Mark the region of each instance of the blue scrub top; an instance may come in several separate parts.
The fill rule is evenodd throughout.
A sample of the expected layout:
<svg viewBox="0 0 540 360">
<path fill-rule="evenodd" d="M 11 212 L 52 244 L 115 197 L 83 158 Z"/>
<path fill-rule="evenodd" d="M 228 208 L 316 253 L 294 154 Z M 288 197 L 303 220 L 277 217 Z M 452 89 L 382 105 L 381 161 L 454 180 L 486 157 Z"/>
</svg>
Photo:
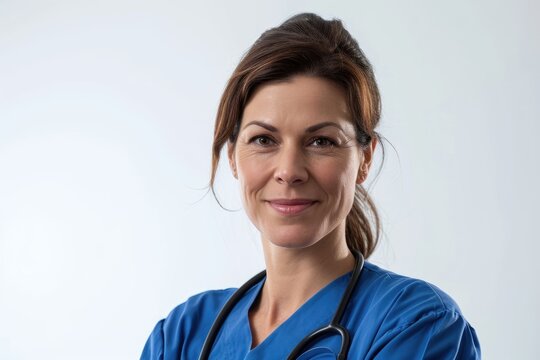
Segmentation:
<svg viewBox="0 0 540 360">
<path fill-rule="evenodd" d="M 366 261 L 359 280 L 343 318 L 342 323 L 350 332 L 351 342 L 348 359 L 480 359 L 480 346 L 474 329 L 464 318 L 457 304 L 444 292 L 432 284 L 392 273 Z M 213 346 L 210 359 L 230 360 L 235 359 L 284 359 L 303 338 L 316 329 L 329 324 L 351 276 L 350 272 L 333 281 L 315 294 L 262 342 L 253 349 L 248 314 L 250 308 L 260 293 L 264 279 L 249 290 L 228 316 L 219 333 Z M 194 296 L 178 306 L 164 319 L 158 322 L 147 341 L 140 359 L 198 359 L 206 336 L 219 311 L 236 289 L 227 289 L 204 292 Z M 313 343 L 298 359 L 336 359 L 340 344 L 340 337 L 331 335 Z"/>
</svg>

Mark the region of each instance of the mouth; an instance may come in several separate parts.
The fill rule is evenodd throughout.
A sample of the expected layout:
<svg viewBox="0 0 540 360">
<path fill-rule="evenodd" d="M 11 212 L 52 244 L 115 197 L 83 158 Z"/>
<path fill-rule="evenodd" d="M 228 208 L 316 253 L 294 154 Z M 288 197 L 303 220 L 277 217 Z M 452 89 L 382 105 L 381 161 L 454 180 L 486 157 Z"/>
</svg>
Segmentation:
<svg viewBox="0 0 540 360">
<path fill-rule="evenodd" d="M 303 199 L 275 199 L 267 201 L 271 208 L 273 209 L 281 215 L 290 216 L 297 215 L 305 211 L 317 202 L 315 200 Z"/>
</svg>

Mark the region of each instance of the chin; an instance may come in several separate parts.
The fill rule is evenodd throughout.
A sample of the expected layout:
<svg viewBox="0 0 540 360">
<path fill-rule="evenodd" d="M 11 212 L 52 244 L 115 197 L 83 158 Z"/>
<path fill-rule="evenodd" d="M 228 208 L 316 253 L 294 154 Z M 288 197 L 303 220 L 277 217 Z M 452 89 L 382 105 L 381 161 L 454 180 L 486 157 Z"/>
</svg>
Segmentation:
<svg viewBox="0 0 540 360">
<path fill-rule="evenodd" d="M 312 232 L 303 231 L 300 229 L 284 229 L 281 231 L 272 230 L 271 236 L 262 236 L 265 238 L 273 245 L 279 247 L 293 249 L 300 249 L 308 247 L 316 243 L 318 239 L 318 236 Z"/>
<path fill-rule="evenodd" d="M 270 241 L 271 244 L 277 247 L 289 249 L 301 249 L 306 248 L 314 244 L 312 243 L 305 242 L 291 241 Z"/>
</svg>

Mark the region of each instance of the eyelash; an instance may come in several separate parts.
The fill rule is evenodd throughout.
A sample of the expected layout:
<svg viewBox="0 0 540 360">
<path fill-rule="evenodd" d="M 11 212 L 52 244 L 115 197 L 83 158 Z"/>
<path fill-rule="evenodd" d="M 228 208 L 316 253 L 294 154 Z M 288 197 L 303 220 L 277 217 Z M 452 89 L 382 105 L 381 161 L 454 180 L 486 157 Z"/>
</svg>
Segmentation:
<svg viewBox="0 0 540 360">
<path fill-rule="evenodd" d="M 263 139 L 268 140 L 274 142 L 269 136 L 263 135 L 258 135 L 251 138 L 248 143 L 251 144 L 251 143 L 255 143 L 255 145 L 257 145 L 265 147 L 270 146 L 267 144 L 260 144 L 258 141 L 258 140 Z"/>
<path fill-rule="evenodd" d="M 310 144 L 311 144 L 316 141 L 322 140 L 328 143 L 326 144 L 328 145 L 320 145 L 317 147 L 334 147 L 338 144 L 336 142 L 331 139 L 327 137 L 319 136 L 321 137 L 317 137 L 310 140 Z"/>
<path fill-rule="evenodd" d="M 311 139 L 310 138 L 309 144 L 313 144 L 316 141 L 321 141 L 319 140 L 325 141 L 327 145 L 319 145 L 315 147 L 323 148 L 334 147 L 338 144 L 335 141 L 330 138 L 323 136 L 319 136 Z M 264 135 L 258 135 L 253 137 L 247 142 L 250 144 L 254 143 L 254 144 L 259 146 L 266 147 L 270 146 L 272 144 L 262 144 L 258 142 L 262 139 L 264 139 L 267 141 L 275 142 L 270 136 Z"/>
</svg>

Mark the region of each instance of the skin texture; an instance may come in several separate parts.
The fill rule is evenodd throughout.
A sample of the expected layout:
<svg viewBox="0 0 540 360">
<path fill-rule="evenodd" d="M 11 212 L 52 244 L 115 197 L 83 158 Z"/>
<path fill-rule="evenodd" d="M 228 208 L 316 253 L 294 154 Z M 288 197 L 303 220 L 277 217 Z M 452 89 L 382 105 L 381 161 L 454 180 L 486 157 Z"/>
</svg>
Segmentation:
<svg viewBox="0 0 540 360">
<path fill-rule="evenodd" d="M 244 209 L 252 222 L 260 232 L 267 269 L 267 278 L 259 298 L 250 310 L 250 321 L 254 348 L 316 292 L 333 280 L 351 270 L 355 260 L 346 245 L 345 236 L 346 218 L 353 204 L 355 185 L 364 181 L 367 176 L 376 143 L 375 139 L 364 148 L 356 140 L 355 130 L 346 103 L 346 92 L 328 79 L 298 75 L 284 81 L 265 84 L 256 90 L 244 110 L 237 141 L 228 146 L 228 157 L 233 174 L 239 181 Z M 299 206 L 292 206 L 287 200 L 303 200 Z"/>
</svg>

